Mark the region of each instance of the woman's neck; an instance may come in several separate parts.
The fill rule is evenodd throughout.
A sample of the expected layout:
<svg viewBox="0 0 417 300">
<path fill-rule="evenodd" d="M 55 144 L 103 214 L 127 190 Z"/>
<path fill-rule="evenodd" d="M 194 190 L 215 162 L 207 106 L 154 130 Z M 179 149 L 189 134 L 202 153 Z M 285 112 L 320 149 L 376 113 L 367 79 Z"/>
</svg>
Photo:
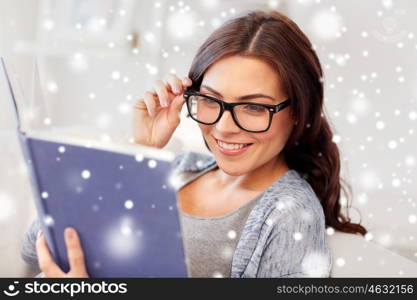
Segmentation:
<svg viewBox="0 0 417 300">
<path fill-rule="evenodd" d="M 262 191 L 265 189 L 278 179 L 285 173 L 289 170 L 289 169 L 284 159 L 283 160 L 280 155 L 279 159 L 274 159 L 255 169 L 247 173 L 241 175 L 235 176 L 229 175 L 219 168 L 215 170 L 213 178 L 216 182 L 216 186 L 223 190 L 237 190 L 235 189 L 243 190 Z"/>
</svg>

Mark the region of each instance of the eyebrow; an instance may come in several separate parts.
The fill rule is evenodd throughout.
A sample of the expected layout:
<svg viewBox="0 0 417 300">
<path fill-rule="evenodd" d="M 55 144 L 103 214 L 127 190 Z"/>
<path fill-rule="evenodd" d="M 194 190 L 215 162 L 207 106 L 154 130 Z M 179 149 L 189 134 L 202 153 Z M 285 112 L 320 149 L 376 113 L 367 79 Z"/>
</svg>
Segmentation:
<svg viewBox="0 0 417 300">
<path fill-rule="evenodd" d="M 269 99 L 275 102 L 276 100 L 276 99 L 270 96 L 264 94 L 258 93 L 254 94 L 252 94 L 241 96 L 236 99 L 241 100 L 248 100 L 258 98 L 264 98 Z M 216 95 L 216 96 L 223 97 L 221 94 L 221 93 L 210 87 L 205 85 L 201 85 L 201 88 L 205 88 L 206 89 L 210 92 Z"/>
</svg>

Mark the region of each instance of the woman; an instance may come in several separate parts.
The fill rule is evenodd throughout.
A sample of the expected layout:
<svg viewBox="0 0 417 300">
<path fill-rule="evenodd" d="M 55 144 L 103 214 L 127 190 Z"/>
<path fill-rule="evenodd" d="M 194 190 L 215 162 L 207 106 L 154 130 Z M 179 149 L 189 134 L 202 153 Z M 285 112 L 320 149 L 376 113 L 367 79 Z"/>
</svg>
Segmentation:
<svg viewBox="0 0 417 300">
<path fill-rule="evenodd" d="M 199 49 L 190 69 L 189 76 L 181 79 L 171 74 L 166 81 L 158 81 L 152 91 L 148 91 L 135 105 L 135 143 L 161 148 L 166 145 L 180 122 L 179 114 L 185 102 L 190 116 L 197 121 L 203 135 L 204 141 L 212 156 L 188 152 L 181 153 L 174 161 L 174 169 L 183 180 L 177 191 L 189 276 L 194 277 L 222 276 L 227 277 L 329 277 L 332 263 L 331 255 L 325 236 L 326 225 L 342 232 L 366 234 L 366 229 L 343 215 L 339 201 L 341 189 L 347 194 L 341 184 L 339 151 L 332 139 L 332 133 L 323 111 L 323 97 L 322 70 L 317 56 L 310 42 L 294 22 L 277 12 L 253 11 L 229 21 L 214 32 Z M 56 277 L 63 276 L 81 277 L 88 276 L 84 264 L 81 246 L 75 231 L 68 229 L 74 238 L 68 240 L 71 271 L 65 275 L 53 262 L 42 235 L 37 241 L 37 252 L 41 269 L 48 276 Z"/>
</svg>

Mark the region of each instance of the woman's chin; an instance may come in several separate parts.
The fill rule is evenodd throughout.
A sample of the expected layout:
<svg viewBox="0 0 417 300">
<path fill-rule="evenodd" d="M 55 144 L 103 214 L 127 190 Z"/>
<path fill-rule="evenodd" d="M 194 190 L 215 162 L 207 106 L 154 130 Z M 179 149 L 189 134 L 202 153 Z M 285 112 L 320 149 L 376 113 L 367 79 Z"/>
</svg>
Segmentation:
<svg viewBox="0 0 417 300">
<path fill-rule="evenodd" d="M 236 163 L 232 163 L 226 162 L 224 163 L 217 160 L 217 164 L 218 164 L 220 170 L 226 174 L 230 176 L 240 176 L 245 174 L 248 172 L 246 168 L 242 168 L 242 163 L 238 164 Z"/>
</svg>

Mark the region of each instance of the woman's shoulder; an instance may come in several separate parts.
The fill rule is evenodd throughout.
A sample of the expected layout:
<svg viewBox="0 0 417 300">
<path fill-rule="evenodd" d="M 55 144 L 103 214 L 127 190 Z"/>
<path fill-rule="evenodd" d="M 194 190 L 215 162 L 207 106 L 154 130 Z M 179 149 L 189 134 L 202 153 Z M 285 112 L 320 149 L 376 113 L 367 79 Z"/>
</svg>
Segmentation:
<svg viewBox="0 0 417 300">
<path fill-rule="evenodd" d="M 174 172 L 179 172 L 177 173 L 186 172 L 198 172 L 202 171 L 216 163 L 215 158 L 211 155 L 200 153 L 192 151 L 182 151 L 177 154 L 174 159 L 172 163 L 172 167 Z"/>
<path fill-rule="evenodd" d="M 263 192 L 263 196 L 251 212 L 247 221 L 249 225 L 247 231 L 243 235 L 247 234 L 249 235 L 253 234 L 258 235 L 259 231 L 268 230 L 272 230 L 272 224 L 284 220 L 296 224 L 304 223 L 307 218 L 316 222 L 324 227 L 325 218 L 323 208 L 320 201 L 309 183 L 299 172 L 294 169 L 290 169 L 285 173 Z"/>
<path fill-rule="evenodd" d="M 304 176 L 294 169 L 290 169 L 270 186 L 265 192 L 263 197 L 250 214 L 241 236 L 242 241 L 238 245 L 236 260 L 232 269 L 232 277 L 285 277 L 289 274 L 295 277 L 303 275 L 302 264 L 303 254 L 308 253 L 314 249 L 323 252 L 326 261 L 325 266 L 327 268 L 330 255 L 329 248 L 324 239 L 325 235 L 325 218 L 323 209 L 319 200 L 312 188 Z M 248 262 L 248 254 L 259 259 Z M 327 271 L 322 274 L 327 276 Z"/>
<path fill-rule="evenodd" d="M 315 219 L 324 226 L 324 220 L 325 220 L 323 208 L 319 199 L 311 186 L 305 178 L 297 171 L 291 168 L 265 191 L 264 199 L 259 203 L 257 208 L 265 218 L 257 221 L 264 223 L 286 219 L 295 222 L 303 222 L 305 217 L 308 216 L 313 219 Z"/>
<path fill-rule="evenodd" d="M 273 187 L 280 191 L 276 193 L 281 197 L 287 197 L 291 196 L 301 201 L 316 204 L 321 204 L 316 194 L 310 184 L 306 179 L 306 176 L 294 169 L 290 169 L 290 170 L 278 179 L 273 185 Z"/>
</svg>

